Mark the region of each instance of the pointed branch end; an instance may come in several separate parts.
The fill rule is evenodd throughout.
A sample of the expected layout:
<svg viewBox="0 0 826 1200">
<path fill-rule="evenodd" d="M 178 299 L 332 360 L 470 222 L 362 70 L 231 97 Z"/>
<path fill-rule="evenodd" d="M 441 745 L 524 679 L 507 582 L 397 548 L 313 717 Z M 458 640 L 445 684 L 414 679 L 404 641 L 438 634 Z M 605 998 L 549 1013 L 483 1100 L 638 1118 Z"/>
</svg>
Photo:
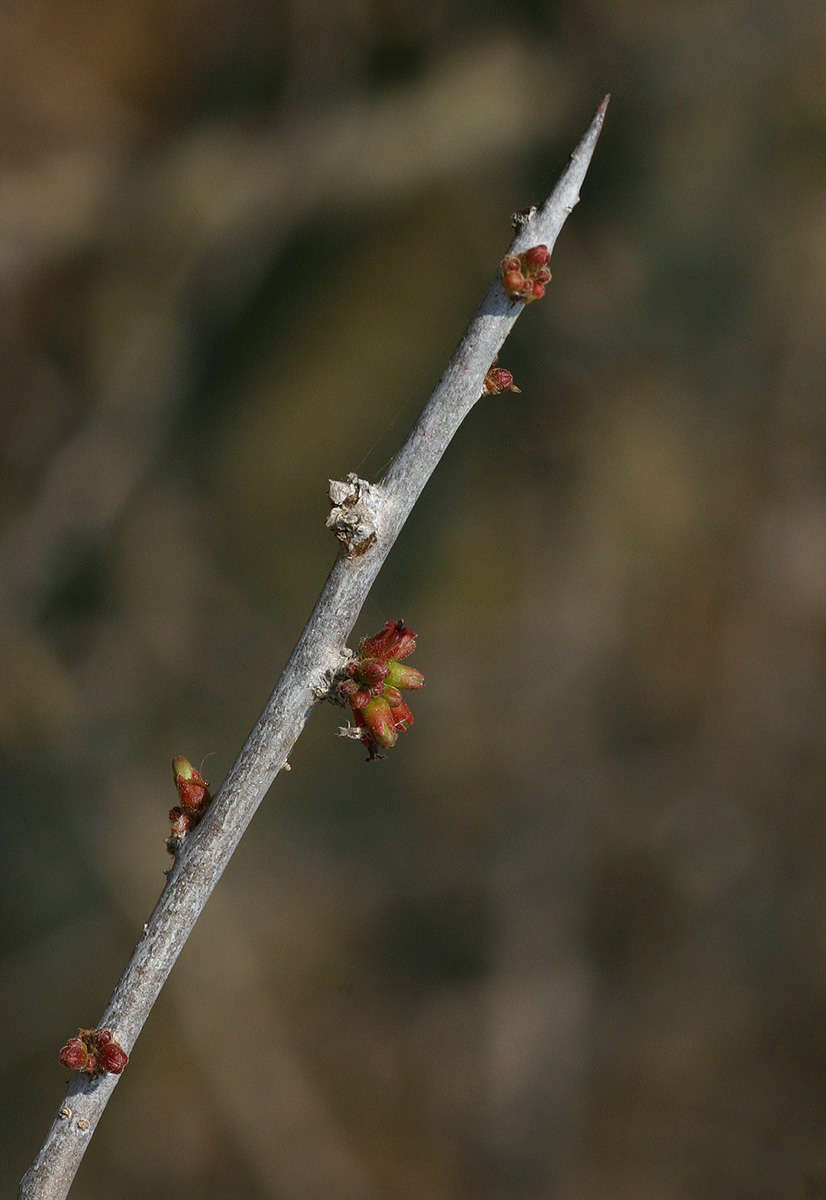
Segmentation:
<svg viewBox="0 0 826 1200">
<path fill-rule="evenodd" d="M 571 157 L 573 163 L 581 163 L 583 167 L 583 178 L 592 157 L 601 133 L 607 108 L 611 98 L 611 93 L 606 93 L 596 111 L 591 123 Z"/>
<path fill-rule="evenodd" d="M 591 155 L 601 133 L 608 105 L 611 99 L 611 92 L 605 94 L 596 111 L 590 126 L 582 140 L 581 147 L 586 147 Z"/>
</svg>

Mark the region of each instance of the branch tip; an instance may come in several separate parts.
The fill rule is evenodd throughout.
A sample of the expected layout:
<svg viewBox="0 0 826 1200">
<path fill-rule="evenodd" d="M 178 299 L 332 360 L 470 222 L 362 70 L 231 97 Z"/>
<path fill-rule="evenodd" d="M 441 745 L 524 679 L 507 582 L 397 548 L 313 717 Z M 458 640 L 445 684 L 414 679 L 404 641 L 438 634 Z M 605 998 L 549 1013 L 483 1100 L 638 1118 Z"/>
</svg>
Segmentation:
<svg viewBox="0 0 826 1200">
<path fill-rule="evenodd" d="M 589 163 L 601 133 L 608 105 L 611 99 L 610 91 L 603 97 L 587 130 L 576 149 L 572 157 L 576 158 L 583 153 Z"/>
</svg>

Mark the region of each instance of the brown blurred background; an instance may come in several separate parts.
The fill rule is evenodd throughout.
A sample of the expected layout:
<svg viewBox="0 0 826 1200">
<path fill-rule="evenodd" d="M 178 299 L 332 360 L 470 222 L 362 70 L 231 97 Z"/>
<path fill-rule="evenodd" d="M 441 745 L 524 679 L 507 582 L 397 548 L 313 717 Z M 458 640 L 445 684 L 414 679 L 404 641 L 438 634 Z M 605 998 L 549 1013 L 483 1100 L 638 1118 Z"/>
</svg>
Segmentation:
<svg viewBox="0 0 826 1200">
<path fill-rule="evenodd" d="M 419 632 L 416 725 L 384 763 L 367 767 L 360 747 L 335 739 L 340 712 L 321 707 L 249 831 L 164 991 L 77 1178 L 77 1198 L 143 1198 L 684 1200 L 821 1196 L 826 1192 L 826 965 L 824 337 L 823 11 L 819 2 L 430 4 L 7 0 L 0 19 L 0 337 L 2 341 L 2 835 L 3 1195 L 10 1194 L 44 1134 L 67 1077 L 55 1056 L 67 1034 L 96 1020 L 162 885 L 173 754 L 187 754 L 217 785 L 272 688 L 335 554 L 325 526 L 327 477 L 380 474 L 436 380 L 510 238 L 509 213 L 546 195 L 606 89 L 615 95 L 582 200 L 557 244 L 549 299 L 527 312 L 502 355 L 523 391 L 478 405 L 423 496 L 370 597 L 355 637 L 401 615 Z"/>
</svg>

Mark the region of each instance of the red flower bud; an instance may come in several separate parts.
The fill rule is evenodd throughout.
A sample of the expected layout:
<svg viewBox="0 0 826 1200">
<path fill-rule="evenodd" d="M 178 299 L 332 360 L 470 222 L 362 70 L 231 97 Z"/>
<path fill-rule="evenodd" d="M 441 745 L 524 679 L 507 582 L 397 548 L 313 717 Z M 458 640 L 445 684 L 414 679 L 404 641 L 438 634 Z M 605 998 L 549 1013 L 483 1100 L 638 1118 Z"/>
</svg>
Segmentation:
<svg viewBox="0 0 826 1200">
<path fill-rule="evenodd" d="M 416 647 L 416 639 L 417 635 L 408 629 L 405 629 L 402 635 L 399 643 L 393 656 L 393 661 L 397 661 L 405 658 L 415 651 Z"/>
<path fill-rule="evenodd" d="M 191 781 L 189 782 L 180 780 L 177 785 L 182 808 L 192 814 L 198 814 L 206 804 L 207 798 L 207 791 L 204 786 Z"/>
<path fill-rule="evenodd" d="M 524 279 L 520 271 L 511 270 L 503 273 L 502 280 L 503 287 L 506 293 L 512 298 L 518 298 Z"/>
<path fill-rule="evenodd" d="M 395 745 L 397 738 L 394 720 L 389 703 L 383 696 L 372 699 L 358 714 L 362 719 L 371 739 L 380 747 L 386 749 Z"/>
<path fill-rule="evenodd" d="M 102 1073 L 120 1074 L 128 1060 L 127 1054 L 115 1040 L 111 1032 L 103 1029 L 79 1029 L 77 1036 L 69 1040 L 61 1050 L 59 1056 L 60 1062 L 71 1069 L 85 1072 L 91 1076 Z"/>
<path fill-rule="evenodd" d="M 519 393 L 520 389 L 513 383 L 513 377 L 511 372 L 504 368 L 499 368 L 492 364 L 487 373 L 483 385 L 483 395 L 496 395 L 508 391 Z"/>
<path fill-rule="evenodd" d="M 81 1071 L 86 1069 L 90 1056 L 86 1046 L 80 1037 L 73 1037 L 60 1049 L 59 1058 L 60 1063 L 69 1069 Z"/>
<path fill-rule="evenodd" d="M 371 638 L 364 639 L 359 645 L 359 659 L 363 661 L 370 658 L 377 658 L 385 662 L 394 659 L 404 658 L 415 650 L 416 642 L 416 635 L 406 626 L 402 620 L 387 622 L 380 633 Z"/>
<path fill-rule="evenodd" d="M 211 800 L 207 782 L 184 756 L 176 756 L 172 761 L 172 771 L 178 793 L 180 804 L 170 810 L 171 829 L 167 847 L 170 853 L 175 853 L 181 838 L 198 824 Z"/>
<path fill-rule="evenodd" d="M 379 749 L 388 749 L 396 744 L 398 733 L 412 725 L 413 718 L 401 695 L 401 688 L 418 689 L 423 685 L 423 676 L 418 670 L 403 665 L 399 660 L 412 653 L 416 646 L 416 634 L 401 620 L 387 622 L 377 635 L 361 640 L 358 655 L 343 669 L 338 691 L 350 707 L 358 736 L 369 752 L 370 759 L 380 758 Z"/>
<path fill-rule="evenodd" d="M 545 267 L 550 258 L 550 254 L 547 245 L 541 244 L 531 248 L 522 255 L 522 261 L 527 271 L 534 273 L 541 268 Z"/>
<path fill-rule="evenodd" d="M 508 296 L 513 300 L 520 300 L 526 304 L 540 298 L 544 293 L 543 285 L 550 281 L 551 274 L 548 264 L 551 255 L 546 245 L 536 245 L 518 256 L 508 255 L 502 260 L 501 269 L 502 286 Z"/>
<path fill-rule="evenodd" d="M 357 668 L 357 678 L 362 682 L 369 685 L 374 685 L 378 683 L 382 683 L 386 677 L 388 672 L 388 668 L 386 664 L 382 659 L 375 657 L 373 658 L 363 658 L 358 661 Z"/>
<path fill-rule="evenodd" d="M 126 1052 L 113 1040 L 108 1043 L 101 1046 L 98 1053 L 98 1066 L 100 1071 L 108 1073 L 121 1074 L 128 1060 Z"/>
<path fill-rule="evenodd" d="M 192 814 L 200 814 L 210 800 L 207 782 L 185 757 L 179 756 L 173 759 L 173 774 L 183 810 Z"/>
</svg>

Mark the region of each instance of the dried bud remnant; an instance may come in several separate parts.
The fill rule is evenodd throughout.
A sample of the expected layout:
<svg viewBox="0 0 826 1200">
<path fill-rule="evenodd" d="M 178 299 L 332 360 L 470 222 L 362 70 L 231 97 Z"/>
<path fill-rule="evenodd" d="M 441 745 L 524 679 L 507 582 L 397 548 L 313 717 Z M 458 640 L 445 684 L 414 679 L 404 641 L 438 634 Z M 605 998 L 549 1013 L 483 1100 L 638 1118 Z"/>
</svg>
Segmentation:
<svg viewBox="0 0 826 1200">
<path fill-rule="evenodd" d="M 367 552 L 375 543 L 377 538 L 378 512 L 381 500 L 379 488 L 351 472 L 345 481 L 330 480 L 329 494 L 331 510 L 326 522 L 327 527 L 332 530 L 348 551 L 348 555 L 357 557 Z"/>
<path fill-rule="evenodd" d="M 537 205 L 532 205 L 525 208 L 518 210 L 512 214 L 511 221 L 514 230 L 519 231 L 534 220 L 537 212 Z"/>
<path fill-rule="evenodd" d="M 120 1074 L 128 1061 L 128 1056 L 109 1031 L 104 1029 L 86 1029 L 80 1028 L 76 1037 L 71 1038 L 62 1048 L 59 1055 L 59 1061 L 71 1070 L 81 1071 L 92 1077 L 105 1073 Z"/>
<path fill-rule="evenodd" d="M 357 737 L 368 750 L 369 760 L 382 757 L 378 750 L 392 748 L 396 743 L 398 734 L 405 731 L 413 722 L 412 714 L 401 696 L 400 689 L 417 689 L 422 687 L 424 680 L 421 672 L 400 662 L 416 649 L 416 635 L 401 620 L 389 621 L 374 637 L 362 639 L 357 655 L 345 667 L 339 683 L 339 692 L 352 711 Z"/>
<path fill-rule="evenodd" d="M 546 245 L 542 244 L 533 247 L 519 255 L 507 255 L 503 258 L 500 269 L 502 285 L 508 296 L 513 300 L 527 304 L 541 298 L 545 293 L 545 287 L 551 278 L 551 272 L 549 267 L 550 253 Z"/>
</svg>

